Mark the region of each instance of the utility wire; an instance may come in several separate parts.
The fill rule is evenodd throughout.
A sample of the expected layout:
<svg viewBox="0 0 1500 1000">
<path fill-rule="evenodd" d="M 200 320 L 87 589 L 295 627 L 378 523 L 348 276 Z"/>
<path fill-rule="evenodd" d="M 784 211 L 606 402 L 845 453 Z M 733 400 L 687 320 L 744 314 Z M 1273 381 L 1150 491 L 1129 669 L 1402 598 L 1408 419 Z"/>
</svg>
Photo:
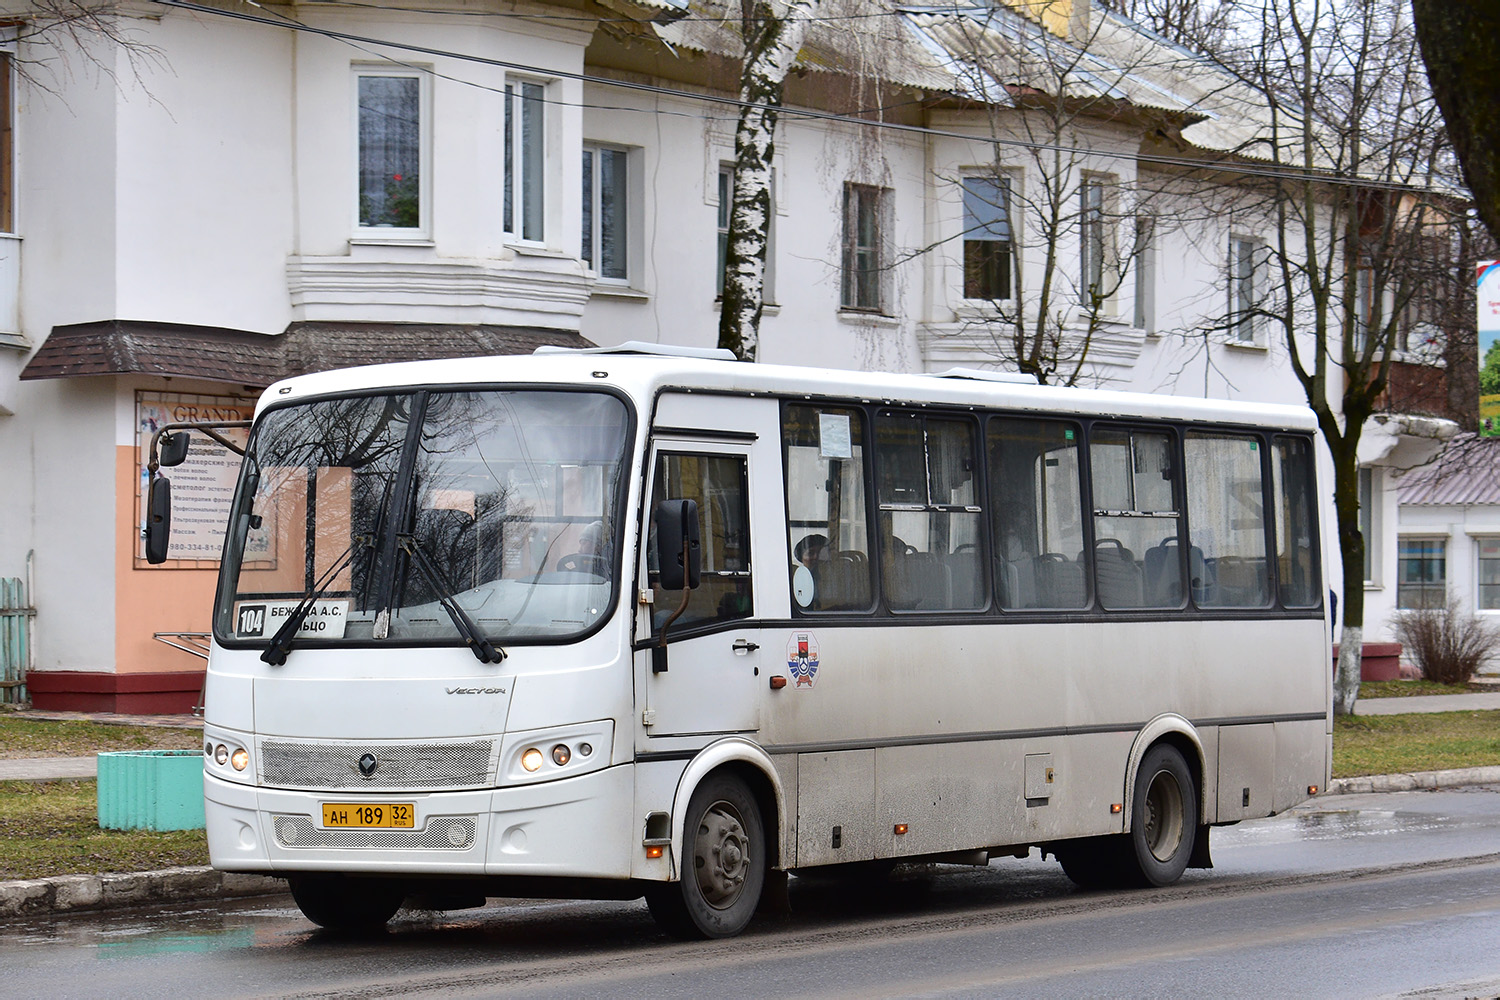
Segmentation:
<svg viewBox="0 0 1500 1000">
<path fill-rule="evenodd" d="M 1340 174 L 1330 169 L 1275 166 L 1258 167 L 1219 153 L 1222 159 L 1204 159 L 1086 149 L 1073 146 L 1007 137 L 987 136 L 780 105 L 778 112 L 781 116 L 973 142 L 1038 152 L 1052 152 L 1231 174 L 1236 176 L 1278 180 L 1311 181 L 1329 185 L 1401 192 L 1421 190 L 1417 185 Z M 743 109 L 762 105 L 726 95 L 707 94 L 465 53 L 412 43 L 387 40 L 307 24 L 283 15 L 278 19 L 215 7 L 187 0 L 150 0 L 156 4 L 273 27 L 309 33 L 359 46 L 375 46 L 539 75 Z"/>
</svg>

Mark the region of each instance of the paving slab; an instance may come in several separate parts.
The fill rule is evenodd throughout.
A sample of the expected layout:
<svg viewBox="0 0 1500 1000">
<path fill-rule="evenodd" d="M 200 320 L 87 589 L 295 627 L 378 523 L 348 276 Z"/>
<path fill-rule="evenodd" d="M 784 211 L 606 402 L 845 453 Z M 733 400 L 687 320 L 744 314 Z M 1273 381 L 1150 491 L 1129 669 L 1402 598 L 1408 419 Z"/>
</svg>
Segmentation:
<svg viewBox="0 0 1500 1000">
<path fill-rule="evenodd" d="M 0 781 L 40 781 L 77 779 L 84 780 L 97 777 L 97 758 L 93 756 L 81 757 L 55 757 L 0 760 Z"/>
<path fill-rule="evenodd" d="M 1490 692 L 1405 697 L 1360 699 L 1356 702 L 1354 714 L 1368 716 L 1500 709 L 1500 691 Z"/>
</svg>

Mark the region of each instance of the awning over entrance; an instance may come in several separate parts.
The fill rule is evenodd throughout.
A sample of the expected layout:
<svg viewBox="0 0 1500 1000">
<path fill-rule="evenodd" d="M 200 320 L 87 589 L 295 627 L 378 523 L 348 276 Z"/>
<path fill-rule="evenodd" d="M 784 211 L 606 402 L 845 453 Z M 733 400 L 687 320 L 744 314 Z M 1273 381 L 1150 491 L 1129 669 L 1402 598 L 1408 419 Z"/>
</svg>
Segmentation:
<svg viewBox="0 0 1500 1000">
<path fill-rule="evenodd" d="M 305 322 L 292 324 L 284 333 L 268 335 L 233 329 L 143 321 L 113 320 L 55 327 L 20 375 L 23 380 L 128 374 L 182 377 L 250 386 L 266 386 L 280 378 L 348 366 L 438 358 L 528 354 L 541 345 L 581 348 L 596 346 L 574 331 L 501 326 L 343 322 Z"/>
</svg>

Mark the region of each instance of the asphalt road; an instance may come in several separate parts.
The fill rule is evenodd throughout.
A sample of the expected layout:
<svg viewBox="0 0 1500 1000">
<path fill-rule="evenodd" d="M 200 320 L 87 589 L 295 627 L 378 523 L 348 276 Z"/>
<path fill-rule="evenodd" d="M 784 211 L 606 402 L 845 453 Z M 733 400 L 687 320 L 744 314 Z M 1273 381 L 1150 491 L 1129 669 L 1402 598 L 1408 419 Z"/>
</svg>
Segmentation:
<svg viewBox="0 0 1500 1000">
<path fill-rule="evenodd" d="M 1083 893 L 1071 886 L 1056 864 L 1038 858 L 997 860 L 985 869 L 949 867 L 903 870 L 892 883 L 860 887 L 794 879 L 791 916 L 760 920 L 738 940 L 685 944 L 658 935 L 642 903 L 495 901 L 485 909 L 444 914 L 402 912 L 378 938 L 343 938 L 313 929 L 284 897 L 108 916 L 75 915 L 6 926 L 0 939 L 0 996 L 50 997 L 471 996 L 606 997 L 1046 997 L 1319 996 L 1495 996 L 1500 993 L 1500 785 L 1447 791 L 1330 797 L 1276 818 L 1214 831 L 1214 871 L 1190 872 L 1179 886 L 1149 892 Z"/>
</svg>

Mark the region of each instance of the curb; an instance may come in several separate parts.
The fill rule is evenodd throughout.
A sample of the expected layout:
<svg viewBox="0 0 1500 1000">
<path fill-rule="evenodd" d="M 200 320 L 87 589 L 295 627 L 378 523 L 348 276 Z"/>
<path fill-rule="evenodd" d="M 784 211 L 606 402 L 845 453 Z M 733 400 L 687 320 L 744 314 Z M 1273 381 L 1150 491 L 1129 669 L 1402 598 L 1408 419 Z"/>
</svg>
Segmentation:
<svg viewBox="0 0 1500 1000">
<path fill-rule="evenodd" d="M 1323 795 L 1390 792 L 1420 790 L 1431 790 L 1476 785 L 1500 783 L 1500 766 L 1481 767 L 1366 776 L 1332 779 Z"/>
<path fill-rule="evenodd" d="M 285 879 L 270 876 L 223 873 L 205 866 L 195 866 L 145 872 L 93 875 L 66 875 L 27 880 L 0 882 L 0 920 L 21 917 L 46 916 L 57 913 L 104 910 L 141 905 L 286 893 Z"/>
</svg>

